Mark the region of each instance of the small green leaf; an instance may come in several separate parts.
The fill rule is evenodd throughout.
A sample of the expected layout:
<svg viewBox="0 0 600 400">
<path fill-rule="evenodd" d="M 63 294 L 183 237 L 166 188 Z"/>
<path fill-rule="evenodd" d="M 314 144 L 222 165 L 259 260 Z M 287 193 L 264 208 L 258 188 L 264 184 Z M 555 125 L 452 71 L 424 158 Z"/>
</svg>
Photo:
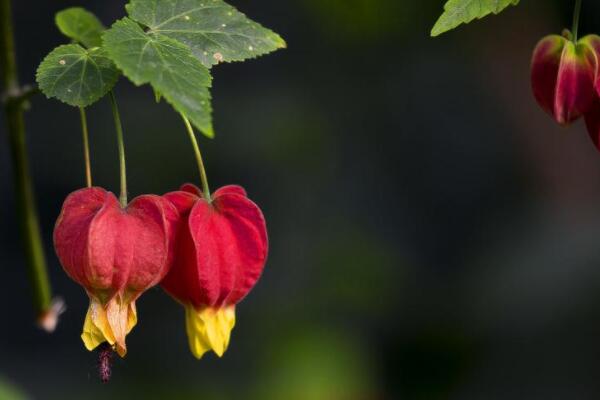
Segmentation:
<svg viewBox="0 0 600 400">
<path fill-rule="evenodd" d="M 137 23 L 128 18 L 123 18 L 115 23 L 103 36 L 104 46 L 117 65 L 134 84 L 139 85 L 150 83 L 155 91 L 159 92 L 177 111 L 185 115 L 199 129 L 207 136 L 211 137 L 215 134 L 212 129 L 210 95 L 211 77 L 207 68 L 197 59 L 193 56 L 189 48 L 175 40 L 157 33 L 145 33 Z"/>
<path fill-rule="evenodd" d="M 101 34 L 106 29 L 96 16 L 90 12 L 80 7 L 73 7 L 64 10 L 57 13 L 55 19 L 56 24 L 61 32 L 66 36 L 80 43 L 89 48 L 102 46 Z"/>
<path fill-rule="evenodd" d="M 72 106 L 87 107 L 101 98 L 114 87 L 118 79 L 119 72 L 104 49 L 96 47 L 88 50 L 76 44 L 58 46 L 44 59 L 38 68 L 36 77 L 40 90 L 48 97 L 56 98 Z"/>
<path fill-rule="evenodd" d="M 221 0 L 132 0 L 126 7 L 131 18 L 149 28 L 150 32 L 159 33 L 181 42 L 189 46 L 195 56 L 207 67 L 223 62 L 240 61 L 266 54 L 286 46 L 285 42 L 279 35 L 251 20 L 231 6 Z"/>
<path fill-rule="evenodd" d="M 520 0 L 448 0 L 444 7 L 444 12 L 436 23 L 431 32 L 431 36 L 436 36 L 453 29 L 461 24 L 470 22 L 476 19 L 480 19 L 492 13 L 496 15 L 511 5 L 517 5 Z"/>
</svg>

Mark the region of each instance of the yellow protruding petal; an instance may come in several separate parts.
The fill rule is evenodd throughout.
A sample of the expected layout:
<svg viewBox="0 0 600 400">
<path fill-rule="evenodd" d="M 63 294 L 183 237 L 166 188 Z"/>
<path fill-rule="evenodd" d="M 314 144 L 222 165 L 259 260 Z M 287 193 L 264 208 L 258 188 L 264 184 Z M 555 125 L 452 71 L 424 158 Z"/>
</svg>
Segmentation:
<svg viewBox="0 0 600 400">
<path fill-rule="evenodd" d="M 106 312 L 101 304 L 97 300 L 92 298 L 87 312 L 81 337 L 86 348 L 91 351 L 105 341 L 114 346 L 115 339 L 107 319 Z"/>
<path fill-rule="evenodd" d="M 98 300 L 92 298 L 87 313 L 81 337 L 86 348 L 91 351 L 104 342 L 108 342 L 122 358 L 126 355 L 125 337 L 133 328 L 137 322 L 137 314 L 134 302 L 126 303 L 122 300 L 120 295 L 110 300 L 104 307 Z"/>
<path fill-rule="evenodd" d="M 133 328 L 134 328 L 137 323 L 137 311 L 135 302 L 130 302 L 129 305 L 128 321 L 127 326 L 127 334 L 129 334 Z"/>
<path fill-rule="evenodd" d="M 191 306 L 186 306 L 186 328 L 190 349 L 194 356 L 199 359 L 208 351 L 212 350 L 220 357 L 224 354 L 229 344 L 231 332 L 235 324 L 235 306 L 231 306 L 223 308 L 205 308 L 199 311 Z"/>
</svg>

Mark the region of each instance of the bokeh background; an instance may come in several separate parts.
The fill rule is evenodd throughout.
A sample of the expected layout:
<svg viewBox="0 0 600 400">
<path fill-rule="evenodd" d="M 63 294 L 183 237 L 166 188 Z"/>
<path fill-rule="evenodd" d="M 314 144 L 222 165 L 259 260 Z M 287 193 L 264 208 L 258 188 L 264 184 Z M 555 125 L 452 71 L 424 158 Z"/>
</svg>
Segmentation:
<svg viewBox="0 0 600 400">
<path fill-rule="evenodd" d="M 38 95 L 27 115 L 29 148 L 53 287 L 69 306 L 53 336 L 35 329 L 18 234 L 9 155 L 3 120 L 0 131 L 0 399 L 258 399 L 263 400 L 478 399 L 598 399 L 600 392 L 600 158 L 579 121 L 568 129 L 559 127 L 535 105 L 529 86 L 530 51 L 542 36 L 570 26 L 573 1 L 523 1 L 522 5 L 432 40 L 427 34 L 442 10 L 443 0 L 239 0 L 230 2 L 251 17 L 282 34 L 290 48 L 250 62 L 216 66 L 214 90 L 216 140 L 200 139 L 212 187 L 239 182 L 262 208 L 269 223 L 271 250 L 268 265 L 258 286 L 240 306 L 231 346 L 222 360 L 210 355 L 197 362 L 187 350 L 183 310 L 156 287 L 139 300 L 140 323 L 128 338 L 129 356 L 115 363 L 112 383 L 103 386 L 97 379 L 96 354 L 85 351 L 79 337 L 88 301 L 82 289 L 65 277 L 50 244 L 52 229 L 65 195 L 85 184 L 77 110 Z M 164 103 L 157 105 L 149 88 L 136 88 L 122 78 L 116 89 L 125 125 L 130 195 L 168 192 L 187 181 L 198 182 L 193 154 L 178 116 Z M 31 83 L 38 63 L 53 47 L 66 41 L 53 26 L 53 14 L 70 5 L 84 5 L 108 23 L 124 15 L 124 1 L 50 1 L 14 0 L 21 80 Z M 89 109 L 95 184 L 118 191 L 117 151 L 109 105 L 105 100 Z M 600 3 L 585 0 L 581 32 L 600 32 Z"/>
</svg>

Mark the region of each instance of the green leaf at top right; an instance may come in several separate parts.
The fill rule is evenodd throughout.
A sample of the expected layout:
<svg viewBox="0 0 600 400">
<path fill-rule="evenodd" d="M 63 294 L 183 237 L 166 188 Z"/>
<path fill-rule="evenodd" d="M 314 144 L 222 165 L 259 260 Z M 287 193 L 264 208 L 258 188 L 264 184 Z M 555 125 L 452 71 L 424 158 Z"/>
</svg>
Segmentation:
<svg viewBox="0 0 600 400">
<path fill-rule="evenodd" d="M 436 36 L 453 29 L 464 23 L 468 23 L 476 19 L 480 19 L 490 14 L 497 14 L 511 5 L 517 5 L 520 0 L 448 0 L 444 7 L 444 12 L 437 21 L 431 32 L 431 36 Z"/>
<path fill-rule="evenodd" d="M 149 33 L 159 33 L 183 43 L 189 47 L 194 55 L 208 68 L 221 62 L 240 61 L 269 53 L 286 46 L 285 41 L 276 33 L 251 20 L 231 6 L 221 0 L 131 0 L 126 7 L 131 18 L 147 27 Z"/>
</svg>

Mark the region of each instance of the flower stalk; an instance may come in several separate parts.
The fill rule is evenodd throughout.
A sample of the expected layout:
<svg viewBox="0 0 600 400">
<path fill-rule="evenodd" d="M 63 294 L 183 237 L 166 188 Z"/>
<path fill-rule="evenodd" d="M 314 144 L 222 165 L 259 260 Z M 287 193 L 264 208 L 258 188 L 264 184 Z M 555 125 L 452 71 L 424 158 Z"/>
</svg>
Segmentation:
<svg viewBox="0 0 600 400">
<path fill-rule="evenodd" d="M 89 137 L 87 119 L 85 110 L 84 106 L 79 108 L 82 128 L 82 133 L 84 156 L 85 165 L 86 183 L 86 187 L 91 188 L 93 183 L 92 178 L 91 165 L 89 143 Z"/>
<path fill-rule="evenodd" d="M 208 201 L 211 201 L 211 196 L 206 171 L 200 149 L 199 145 L 192 126 L 188 119 L 182 114 L 182 117 L 186 127 L 186 129 L 194 151 L 199 172 L 201 178 L 201 182 L 203 194 L 204 198 Z"/>
<path fill-rule="evenodd" d="M 127 185 L 126 162 L 124 141 L 122 124 L 120 115 L 117 104 L 115 95 L 113 91 L 110 91 L 110 98 L 111 104 L 117 136 L 120 170 L 120 194 L 119 199 L 122 208 L 126 208 L 128 203 L 127 198 Z"/>
<path fill-rule="evenodd" d="M 578 41 L 578 37 L 579 23 L 582 4 L 582 0 L 576 0 L 573 17 L 572 32 L 573 37 L 573 41 L 576 42 Z"/>
</svg>

